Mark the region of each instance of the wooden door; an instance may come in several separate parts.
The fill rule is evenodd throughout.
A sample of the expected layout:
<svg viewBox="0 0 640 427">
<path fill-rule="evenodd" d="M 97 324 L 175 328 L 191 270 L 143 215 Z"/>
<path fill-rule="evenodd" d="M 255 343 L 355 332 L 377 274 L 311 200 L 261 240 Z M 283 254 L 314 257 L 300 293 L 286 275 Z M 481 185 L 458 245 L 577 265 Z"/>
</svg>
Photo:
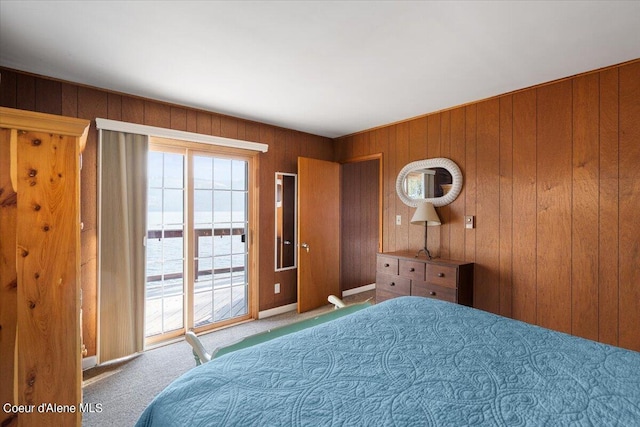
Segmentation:
<svg viewBox="0 0 640 427">
<path fill-rule="evenodd" d="M 298 228 L 299 232 L 298 251 L 298 312 L 302 313 L 327 304 L 327 297 L 332 294 L 341 297 L 340 288 L 340 164 L 331 162 L 301 157 L 298 160 Z"/>
</svg>

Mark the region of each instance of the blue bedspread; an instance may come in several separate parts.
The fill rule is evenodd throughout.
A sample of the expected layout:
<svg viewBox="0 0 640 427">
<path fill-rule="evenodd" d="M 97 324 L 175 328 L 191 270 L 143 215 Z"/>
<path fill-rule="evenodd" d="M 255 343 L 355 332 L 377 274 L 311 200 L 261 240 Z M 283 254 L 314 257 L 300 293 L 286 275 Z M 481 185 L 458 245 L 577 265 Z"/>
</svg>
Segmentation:
<svg viewBox="0 0 640 427">
<path fill-rule="evenodd" d="M 157 396 L 138 421 L 138 426 L 300 426 L 359 425 L 436 426 L 489 425 L 529 426 L 549 425 L 604 426 L 609 425 L 640 426 L 640 354 L 555 332 L 459 305 L 417 297 L 404 297 L 390 300 L 328 323 L 223 356 L 189 371 Z"/>
</svg>

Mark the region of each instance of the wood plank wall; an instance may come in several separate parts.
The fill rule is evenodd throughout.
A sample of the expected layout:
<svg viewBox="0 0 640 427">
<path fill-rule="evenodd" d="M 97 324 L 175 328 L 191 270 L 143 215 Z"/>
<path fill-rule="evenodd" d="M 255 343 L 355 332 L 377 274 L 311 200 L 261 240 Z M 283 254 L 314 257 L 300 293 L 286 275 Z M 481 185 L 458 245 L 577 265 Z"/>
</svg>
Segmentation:
<svg viewBox="0 0 640 427">
<path fill-rule="evenodd" d="M 474 305 L 478 308 L 587 338 L 640 351 L 640 222 L 633 217 L 640 209 L 640 61 L 636 61 L 360 133 L 336 140 L 336 161 L 382 152 L 384 157 L 383 246 L 385 251 L 420 248 L 421 228 L 408 224 L 412 213 L 395 194 L 395 176 L 406 163 L 417 159 L 443 156 L 453 159 L 461 168 L 465 181 L 461 195 L 451 205 L 437 209 L 444 225 L 429 229 L 429 246 L 438 256 L 475 262 Z M 463 224 L 463 215 L 476 215 L 476 229 L 466 230 Z M 402 215 L 402 225 L 395 226 L 395 215 Z"/>
<path fill-rule="evenodd" d="M 275 273 L 274 245 L 275 227 L 274 209 L 275 171 L 297 173 L 297 157 L 302 156 L 333 161 L 334 147 L 331 139 L 223 115 L 121 94 L 33 75 L 1 67 L 0 106 L 93 120 L 83 156 L 83 168 L 81 176 L 81 206 L 84 228 L 81 235 L 82 252 L 83 326 L 84 342 L 90 356 L 96 354 L 96 334 L 97 308 L 96 304 L 97 214 L 97 147 L 98 133 L 95 127 L 95 118 L 102 118 L 263 143 L 269 144 L 269 151 L 259 155 L 260 215 L 260 231 L 259 268 L 260 286 L 259 310 L 264 310 L 296 302 L 297 298 L 297 286 L 295 270 Z M 281 283 L 281 294 L 273 294 L 275 282 Z"/>
</svg>

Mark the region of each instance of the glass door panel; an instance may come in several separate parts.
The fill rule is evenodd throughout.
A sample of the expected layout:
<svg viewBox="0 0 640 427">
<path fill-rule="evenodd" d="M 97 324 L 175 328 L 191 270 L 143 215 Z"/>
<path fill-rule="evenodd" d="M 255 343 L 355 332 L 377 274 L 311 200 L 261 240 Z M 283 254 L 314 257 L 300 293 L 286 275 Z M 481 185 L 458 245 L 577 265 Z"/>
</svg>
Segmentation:
<svg viewBox="0 0 640 427">
<path fill-rule="evenodd" d="M 195 231 L 193 264 L 195 273 L 194 296 L 194 326 L 198 327 L 248 314 L 247 245 L 245 237 L 247 226 L 247 162 L 222 158 L 194 155 L 194 217 Z"/>
<path fill-rule="evenodd" d="M 150 151 L 148 160 L 149 164 L 147 219 L 148 226 L 147 237 L 147 257 L 146 264 L 147 274 L 145 298 L 145 337 L 157 336 L 184 328 L 184 295 L 185 291 L 184 250 L 184 217 L 185 185 L 184 181 L 185 155 L 173 153 Z"/>
</svg>

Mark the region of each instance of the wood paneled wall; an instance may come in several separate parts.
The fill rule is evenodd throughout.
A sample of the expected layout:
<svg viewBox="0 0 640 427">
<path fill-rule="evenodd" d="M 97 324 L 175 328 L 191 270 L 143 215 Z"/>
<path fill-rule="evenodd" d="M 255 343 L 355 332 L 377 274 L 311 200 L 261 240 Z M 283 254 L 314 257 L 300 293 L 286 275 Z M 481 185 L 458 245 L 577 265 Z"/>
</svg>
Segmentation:
<svg viewBox="0 0 640 427">
<path fill-rule="evenodd" d="M 475 307 L 622 347 L 640 349 L 640 227 L 632 216 L 640 207 L 640 65 L 638 61 L 345 137 L 332 144 L 329 139 L 236 118 L 48 79 L 1 68 L 0 102 L 2 106 L 90 119 L 98 117 L 241 139 L 269 144 L 269 152 L 260 155 L 260 311 L 296 302 L 296 271 L 274 272 L 274 172 L 296 172 L 297 156 L 339 161 L 383 152 L 383 250 L 388 251 L 421 248 L 422 228 L 408 224 L 412 213 L 395 195 L 395 178 L 400 169 L 409 161 L 438 156 L 451 158 L 461 167 L 465 180 L 462 194 L 451 205 L 437 209 L 444 225 L 429 229 L 429 247 L 442 257 L 476 262 Z M 82 174 L 82 269 L 85 342 L 90 353 L 95 355 L 96 207 L 96 165 L 97 135 L 94 124 L 89 134 Z M 476 215 L 476 230 L 464 229 L 463 215 Z M 273 283 L 281 283 L 281 294 L 273 294 Z M 402 225 L 395 226 L 395 215 L 402 215 Z"/>
<path fill-rule="evenodd" d="M 383 246 L 385 251 L 420 248 L 421 228 L 408 224 L 412 210 L 403 204 L 395 194 L 395 176 L 408 161 L 432 157 L 449 157 L 461 167 L 465 181 L 461 195 L 451 205 L 437 209 L 444 224 L 429 229 L 429 248 L 441 257 L 475 262 L 474 307 L 583 337 L 640 351 L 640 222 L 632 216 L 640 210 L 640 60 L 619 66 L 586 74 L 353 135 L 336 140 L 336 161 L 380 152 L 384 155 Z M 464 229 L 463 215 L 476 215 L 476 229 Z M 402 215 L 402 225 L 395 226 L 396 215 Z"/>
<path fill-rule="evenodd" d="M 95 118 L 102 118 L 263 143 L 269 144 L 269 151 L 259 155 L 260 215 L 260 231 L 259 265 L 260 289 L 259 309 L 264 310 L 296 302 L 297 298 L 297 286 L 295 270 L 275 273 L 274 244 L 275 228 L 274 209 L 275 171 L 297 173 L 297 156 L 302 156 L 333 161 L 334 150 L 332 140 L 326 138 L 218 114 L 54 80 L 0 67 L 2 77 L 0 87 L 0 106 L 93 120 L 83 156 L 83 168 L 81 176 L 81 205 L 84 228 L 81 235 L 82 253 L 83 324 L 84 342 L 90 355 L 96 355 L 96 335 L 97 307 L 96 303 L 97 215 L 97 147 L 98 133 L 95 128 Z M 281 283 L 281 294 L 273 294 L 275 282 Z"/>
</svg>

